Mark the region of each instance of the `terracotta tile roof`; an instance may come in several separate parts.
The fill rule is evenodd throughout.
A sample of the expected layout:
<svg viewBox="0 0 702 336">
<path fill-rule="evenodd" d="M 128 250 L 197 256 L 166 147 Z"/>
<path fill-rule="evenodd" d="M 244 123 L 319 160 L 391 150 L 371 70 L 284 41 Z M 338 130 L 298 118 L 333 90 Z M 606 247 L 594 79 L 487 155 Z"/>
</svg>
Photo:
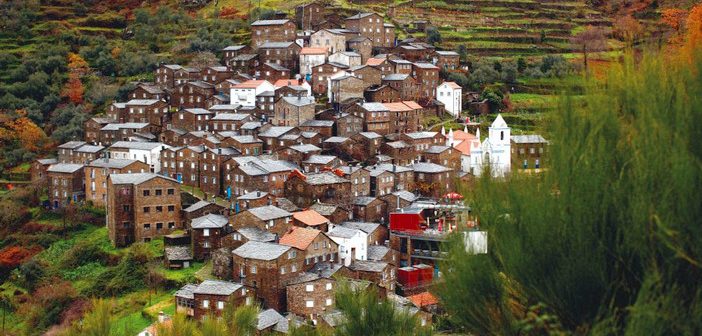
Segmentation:
<svg viewBox="0 0 702 336">
<path fill-rule="evenodd" d="M 324 54 L 326 55 L 328 51 L 327 50 L 326 48 L 318 47 L 305 47 L 300 50 L 300 55 L 311 54 Z"/>
<path fill-rule="evenodd" d="M 409 107 L 409 108 L 414 109 L 421 109 L 422 107 L 417 103 L 413 101 L 403 101 L 402 103 Z"/>
<path fill-rule="evenodd" d="M 242 83 L 232 86 L 232 88 L 238 88 L 242 89 L 249 88 L 255 88 L 262 84 L 266 80 L 249 80 Z"/>
<path fill-rule="evenodd" d="M 415 305 L 415 306 L 420 308 L 426 306 L 439 304 L 438 300 L 435 296 L 428 292 L 424 292 L 419 294 L 413 295 L 407 298 Z"/>
<path fill-rule="evenodd" d="M 300 86 L 306 84 L 306 81 L 303 80 L 300 84 L 297 79 L 280 79 L 273 83 L 273 85 L 277 88 L 279 88 L 287 86 Z"/>
<path fill-rule="evenodd" d="M 366 65 L 375 66 L 379 65 L 386 61 L 386 59 L 384 58 L 369 58 L 366 63 Z"/>
<path fill-rule="evenodd" d="M 279 241 L 280 244 L 289 246 L 297 248 L 301 250 L 305 250 L 321 232 L 320 230 L 312 229 L 310 228 L 292 227 L 291 231 L 282 236 Z"/>
<path fill-rule="evenodd" d="M 454 82 L 445 82 L 442 84 L 446 84 L 449 87 L 453 89 L 461 89 L 461 86 Z"/>
<path fill-rule="evenodd" d="M 328 223 L 330 221 L 316 211 L 311 209 L 307 210 L 293 213 L 293 218 L 296 220 L 309 226 L 316 226 Z"/>
</svg>

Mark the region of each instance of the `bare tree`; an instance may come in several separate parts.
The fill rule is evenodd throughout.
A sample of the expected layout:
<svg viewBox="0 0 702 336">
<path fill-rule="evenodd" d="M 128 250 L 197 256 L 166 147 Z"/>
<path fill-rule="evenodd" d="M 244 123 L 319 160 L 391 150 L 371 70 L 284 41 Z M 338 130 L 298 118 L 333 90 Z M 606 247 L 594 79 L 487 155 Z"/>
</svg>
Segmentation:
<svg viewBox="0 0 702 336">
<path fill-rule="evenodd" d="M 599 27 L 588 26 L 586 29 L 578 33 L 569 40 L 574 49 L 582 52 L 584 60 L 584 68 L 587 74 L 588 68 L 588 53 L 591 52 L 600 51 L 606 49 L 607 45 L 607 33 L 603 28 Z"/>
</svg>

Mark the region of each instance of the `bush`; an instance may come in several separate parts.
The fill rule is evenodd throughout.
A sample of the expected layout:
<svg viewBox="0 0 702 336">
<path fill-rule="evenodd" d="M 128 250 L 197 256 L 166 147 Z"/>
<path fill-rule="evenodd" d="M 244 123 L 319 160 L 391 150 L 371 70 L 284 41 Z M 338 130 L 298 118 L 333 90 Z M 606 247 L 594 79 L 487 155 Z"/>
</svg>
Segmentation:
<svg viewBox="0 0 702 336">
<path fill-rule="evenodd" d="M 81 241 L 64 253 L 59 263 L 60 268 L 74 268 L 91 263 L 105 263 L 107 259 L 106 253 L 100 249 L 100 247 L 92 243 Z"/>
<path fill-rule="evenodd" d="M 99 275 L 92 287 L 88 290 L 88 294 L 98 297 L 113 296 L 145 288 L 147 286 L 146 281 L 148 270 L 146 265 L 152 257 L 148 247 L 142 243 L 138 243 L 131 246 L 126 255 L 124 255 L 117 266 L 109 269 L 103 273 Z"/>
</svg>

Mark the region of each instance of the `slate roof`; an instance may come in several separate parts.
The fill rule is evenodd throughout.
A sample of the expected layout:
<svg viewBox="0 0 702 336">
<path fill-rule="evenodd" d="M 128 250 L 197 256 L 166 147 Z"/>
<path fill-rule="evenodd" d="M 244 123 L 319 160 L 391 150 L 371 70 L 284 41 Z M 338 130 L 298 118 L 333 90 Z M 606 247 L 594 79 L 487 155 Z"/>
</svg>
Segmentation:
<svg viewBox="0 0 702 336">
<path fill-rule="evenodd" d="M 66 173 L 73 173 L 85 167 L 81 164 L 61 163 L 56 163 L 58 164 L 53 164 L 47 168 L 47 172 Z"/>
<path fill-rule="evenodd" d="M 334 137 L 330 137 L 323 141 L 325 143 L 342 143 L 348 140 L 350 138 L 338 136 L 332 136 Z"/>
<path fill-rule="evenodd" d="M 171 261 L 188 261 L 193 259 L 192 253 L 191 253 L 189 244 L 184 246 L 166 246 L 164 250 L 165 250 L 165 256 L 166 260 Z"/>
<path fill-rule="evenodd" d="M 451 169 L 444 166 L 428 162 L 419 162 L 409 166 L 416 172 L 423 173 L 439 173 L 444 172 L 451 171 Z"/>
<path fill-rule="evenodd" d="M 383 137 L 379 134 L 375 132 L 361 132 L 357 134 L 369 139 L 375 139 Z"/>
<path fill-rule="evenodd" d="M 277 20 L 258 20 L 252 23 L 251 22 L 251 26 L 256 26 L 275 25 L 281 25 L 286 23 L 290 20 L 286 19 L 279 19 Z"/>
<path fill-rule="evenodd" d="M 264 64 L 274 69 L 274 70 L 281 71 L 291 71 L 283 66 L 276 63 L 266 62 Z"/>
<path fill-rule="evenodd" d="M 299 210 L 299 207 L 293 203 L 293 202 L 286 198 L 281 197 L 277 197 L 279 198 L 276 198 L 276 203 L 278 207 L 289 212 L 294 212 Z"/>
<path fill-rule="evenodd" d="M 405 190 L 400 190 L 402 191 L 398 191 L 391 193 L 394 195 L 404 200 L 411 202 L 415 201 L 417 198 L 417 196 L 410 192 Z"/>
<path fill-rule="evenodd" d="M 430 63 L 420 62 L 416 62 L 418 63 L 413 63 L 413 65 L 419 68 L 426 69 L 438 69 L 438 67 Z"/>
<path fill-rule="evenodd" d="M 385 81 L 401 81 L 407 79 L 408 76 L 409 78 L 409 74 L 388 74 L 382 79 Z"/>
<path fill-rule="evenodd" d="M 242 258 L 264 260 L 273 260 L 278 258 L 285 253 L 289 251 L 292 247 L 274 243 L 255 241 L 251 240 L 234 250 L 232 253 Z"/>
<path fill-rule="evenodd" d="M 382 103 L 374 102 L 367 102 L 358 104 L 359 105 L 364 109 L 368 111 L 375 112 L 385 112 L 390 110 Z"/>
<path fill-rule="evenodd" d="M 388 266 L 387 262 L 380 261 L 364 260 L 354 260 L 352 264 L 349 267 L 350 269 L 359 271 L 372 272 L 381 272 Z"/>
<path fill-rule="evenodd" d="M 290 149 L 304 153 L 307 153 L 321 150 L 321 148 L 311 144 L 299 144 L 301 145 L 297 145 L 289 146 Z"/>
<path fill-rule="evenodd" d="M 279 313 L 273 309 L 268 309 L 259 313 L 258 318 L 257 327 L 258 331 L 267 329 L 274 326 L 278 323 L 286 319 Z"/>
<path fill-rule="evenodd" d="M 82 141 L 71 141 L 67 142 L 58 146 L 57 148 L 66 149 L 73 149 L 77 148 L 86 144 L 86 142 Z"/>
<path fill-rule="evenodd" d="M 336 272 L 342 268 L 342 265 L 337 263 L 331 262 L 317 262 L 309 271 L 310 273 L 321 274 L 321 276 L 325 278 L 329 278 L 333 276 Z"/>
<path fill-rule="evenodd" d="M 332 184 L 350 182 L 346 179 L 330 172 L 324 172 L 322 173 L 312 174 L 308 174 L 307 177 L 306 182 L 311 185 L 319 185 Z"/>
<path fill-rule="evenodd" d="M 317 203 L 316 203 L 312 205 L 311 204 L 310 209 L 317 211 L 319 213 L 324 216 L 329 216 L 333 214 L 339 206 L 333 204 Z"/>
<path fill-rule="evenodd" d="M 36 161 L 43 165 L 49 165 L 58 163 L 58 160 L 55 158 L 50 158 L 46 159 L 37 159 Z"/>
<path fill-rule="evenodd" d="M 445 56 L 459 56 L 459 54 L 457 52 L 453 51 L 435 51 L 438 55 Z"/>
<path fill-rule="evenodd" d="M 183 110 L 183 111 L 197 115 L 213 114 L 214 113 L 210 111 L 202 108 L 187 108 Z"/>
<path fill-rule="evenodd" d="M 276 235 L 272 233 L 257 227 L 244 227 L 236 230 L 238 232 L 249 241 L 268 242 L 272 242 L 276 240 Z"/>
<path fill-rule="evenodd" d="M 96 153 L 101 151 L 105 149 L 105 147 L 97 145 L 84 145 L 75 149 L 74 150 L 74 151 L 79 152 L 92 153 Z"/>
<path fill-rule="evenodd" d="M 548 141 L 540 135 L 536 134 L 532 134 L 528 135 L 513 135 L 510 137 L 512 141 L 519 144 L 524 143 L 528 144 L 539 143 L 548 143 Z"/>
<path fill-rule="evenodd" d="M 193 284 L 186 284 L 180 289 L 175 292 L 174 296 L 189 299 L 194 299 L 194 291 L 197 287 L 197 285 Z"/>
<path fill-rule="evenodd" d="M 193 292 L 194 294 L 215 295 L 220 295 L 229 296 L 237 290 L 243 287 L 241 284 L 226 281 L 214 280 L 205 280 L 196 287 Z"/>
<path fill-rule="evenodd" d="M 272 205 L 262 206 L 263 207 L 252 208 L 247 210 L 253 215 L 261 220 L 266 221 L 286 217 L 290 217 L 292 214 L 284 210 Z"/>
<path fill-rule="evenodd" d="M 137 160 L 124 159 L 120 159 L 110 158 L 108 159 L 102 158 L 91 161 L 87 166 L 91 167 L 112 168 L 116 168 L 120 169 L 125 167 L 137 161 Z"/>
<path fill-rule="evenodd" d="M 294 42 L 266 42 L 259 46 L 259 49 L 283 49 L 288 48 L 292 45 L 296 43 Z"/>
<path fill-rule="evenodd" d="M 367 259 L 370 260 L 379 261 L 383 259 L 387 254 L 390 250 L 388 247 L 381 245 L 371 245 L 367 247 Z"/>
<path fill-rule="evenodd" d="M 201 200 L 197 202 L 182 210 L 185 212 L 192 212 L 198 210 L 207 206 L 213 204 L 213 203 L 207 201 Z"/>
<path fill-rule="evenodd" d="M 366 196 L 359 196 L 354 199 L 354 205 L 365 206 L 369 205 L 369 204 L 377 199 L 378 198 Z"/>
<path fill-rule="evenodd" d="M 340 224 L 342 226 L 348 228 L 357 229 L 369 234 L 373 232 L 378 229 L 381 225 L 377 223 L 367 222 L 354 222 L 350 221 L 348 222 L 344 222 Z"/>
<path fill-rule="evenodd" d="M 117 131 L 121 129 L 141 129 L 148 126 L 150 124 L 146 123 L 111 123 L 107 124 L 100 129 L 103 131 Z"/>
<path fill-rule="evenodd" d="M 125 148 L 129 149 L 148 150 L 152 150 L 159 147 L 164 146 L 168 146 L 162 143 L 156 142 L 146 142 L 124 141 L 118 141 L 110 146 L 110 148 Z"/>
<path fill-rule="evenodd" d="M 237 51 L 242 49 L 246 47 L 245 45 L 231 45 L 233 46 L 228 46 L 222 49 L 222 51 Z"/>
<path fill-rule="evenodd" d="M 191 220 L 191 228 L 197 229 L 222 228 L 228 224 L 228 218 L 222 215 L 216 214 L 208 214 Z"/>
<path fill-rule="evenodd" d="M 279 241 L 280 244 L 289 246 L 297 248 L 301 250 L 306 250 L 318 235 L 323 234 L 320 230 L 309 228 L 295 227 L 295 226 L 291 228 L 291 231 L 282 236 Z"/>
<path fill-rule="evenodd" d="M 265 197 L 269 194 L 268 193 L 264 191 L 260 191 L 256 190 L 237 197 L 238 200 L 253 200 L 260 199 Z"/>
<path fill-rule="evenodd" d="M 426 152 L 424 153 L 437 154 L 441 153 L 451 148 L 448 146 L 438 145 L 434 145 L 424 151 Z"/>
<path fill-rule="evenodd" d="M 350 19 L 359 19 L 374 15 L 376 13 L 371 13 L 368 12 L 364 13 L 359 13 L 355 15 L 348 17 L 347 20 Z"/>
<path fill-rule="evenodd" d="M 124 104 L 127 105 L 135 105 L 142 106 L 142 105 L 146 106 L 154 104 L 160 101 L 156 99 L 131 99 Z"/>
<path fill-rule="evenodd" d="M 276 138 L 288 132 L 292 131 L 295 128 L 291 126 L 273 126 L 263 132 L 259 133 L 258 137 L 269 137 Z"/>
<path fill-rule="evenodd" d="M 137 185 L 145 182 L 154 178 L 163 178 L 173 182 L 177 182 L 177 181 L 169 177 L 152 173 L 130 173 L 125 174 L 110 174 L 109 177 L 113 184 L 130 184 Z"/>
<path fill-rule="evenodd" d="M 332 162 L 333 160 L 337 159 L 337 157 L 332 155 L 311 155 L 307 160 L 303 161 L 303 163 L 312 164 L 328 164 Z"/>
<path fill-rule="evenodd" d="M 413 139 L 420 139 L 431 138 L 437 135 L 437 132 L 436 132 L 422 131 L 424 132 L 419 132 L 405 133 L 406 136 Z"/>
<path fill-rule="evenodd" d="M 247 61 L 258 57 L 258 54 L 240 54 L 231 59 L 234 61 Z"/>
<path fill-rule="evenodd" d="M 331 127 L 334 125 L 334 121 L 330 120 L 308 120 L 301 124 L 301 126 L 316 127 Z"/>
<path fill-rule="evenodd" d="M 301 106 L 305 106 L 315 104 L 315 100 L 314 97 L 294 97 L 286 96 L 281 98 L 287 103 L 296 106 L 300 107 Z"/>
<path fill-rule="evenodd" d="M 342 226 L 335 226 L 334 228 L 327 233 L 327 235 L 331 237 L 346 238 L 346 239 L 354 237 L 357 234 L 362 231 L 358 229 L 344 227 Z"/>
</svg>

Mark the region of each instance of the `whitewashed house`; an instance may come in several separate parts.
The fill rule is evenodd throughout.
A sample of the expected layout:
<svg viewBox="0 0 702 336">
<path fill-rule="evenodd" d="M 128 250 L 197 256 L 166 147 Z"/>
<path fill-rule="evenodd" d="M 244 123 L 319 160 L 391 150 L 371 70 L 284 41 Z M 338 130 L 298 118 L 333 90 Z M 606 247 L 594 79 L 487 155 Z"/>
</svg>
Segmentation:
<svg viewBox="0 0 702 336">
<path fill-rule="evenodd" d="M 160 154 L 162 150 L 171 148 L 171 146 L 158 142 L 119 141 L 110 146 L 107 150 L 109 158 L 135 160 L 143 162 L 149 165 L 152 173 L 159 173 L 161 167 L 160 158 Z"/>
<path fill-rule="evenodd" d="M 461 86 L 454 82 L 444 82 L 437 87 L 437 95 L 436 99 L 445 105 L 445 110 L 455 117 L 459 117 L 462 110 L 462 90 Z"/>
<path fill-rule="evenodd" d="M 367 248 L 368 234 L 359 229 L 340 226 L 332 226 L 327 234 L 331 239 L 339 245 L 339 260 L 342 261 L 345 266 L 349 266 L 353 260 L 367 260 Z"/>
<path fill-rule="evenodd" d="M 249 80 L 242 83 L 237 84 L 231 87 L 230 94 L 231 105 L 239 105 L 245 107 L 256 107 L 256 97 L 260 94 L 267 91 L 274 91 L 275 87 L 269 82 L 265 80 Z"/>
<path fill-rule="evenodd" d="M 325 63 L 328 55 L 328 51 L 327 48 L 319 47 L 320 48 L 305 47 L 300 50 L 299 59 L 300 75 L 305 76 L 312 73 L 312 68 Z"/>
</svg>

